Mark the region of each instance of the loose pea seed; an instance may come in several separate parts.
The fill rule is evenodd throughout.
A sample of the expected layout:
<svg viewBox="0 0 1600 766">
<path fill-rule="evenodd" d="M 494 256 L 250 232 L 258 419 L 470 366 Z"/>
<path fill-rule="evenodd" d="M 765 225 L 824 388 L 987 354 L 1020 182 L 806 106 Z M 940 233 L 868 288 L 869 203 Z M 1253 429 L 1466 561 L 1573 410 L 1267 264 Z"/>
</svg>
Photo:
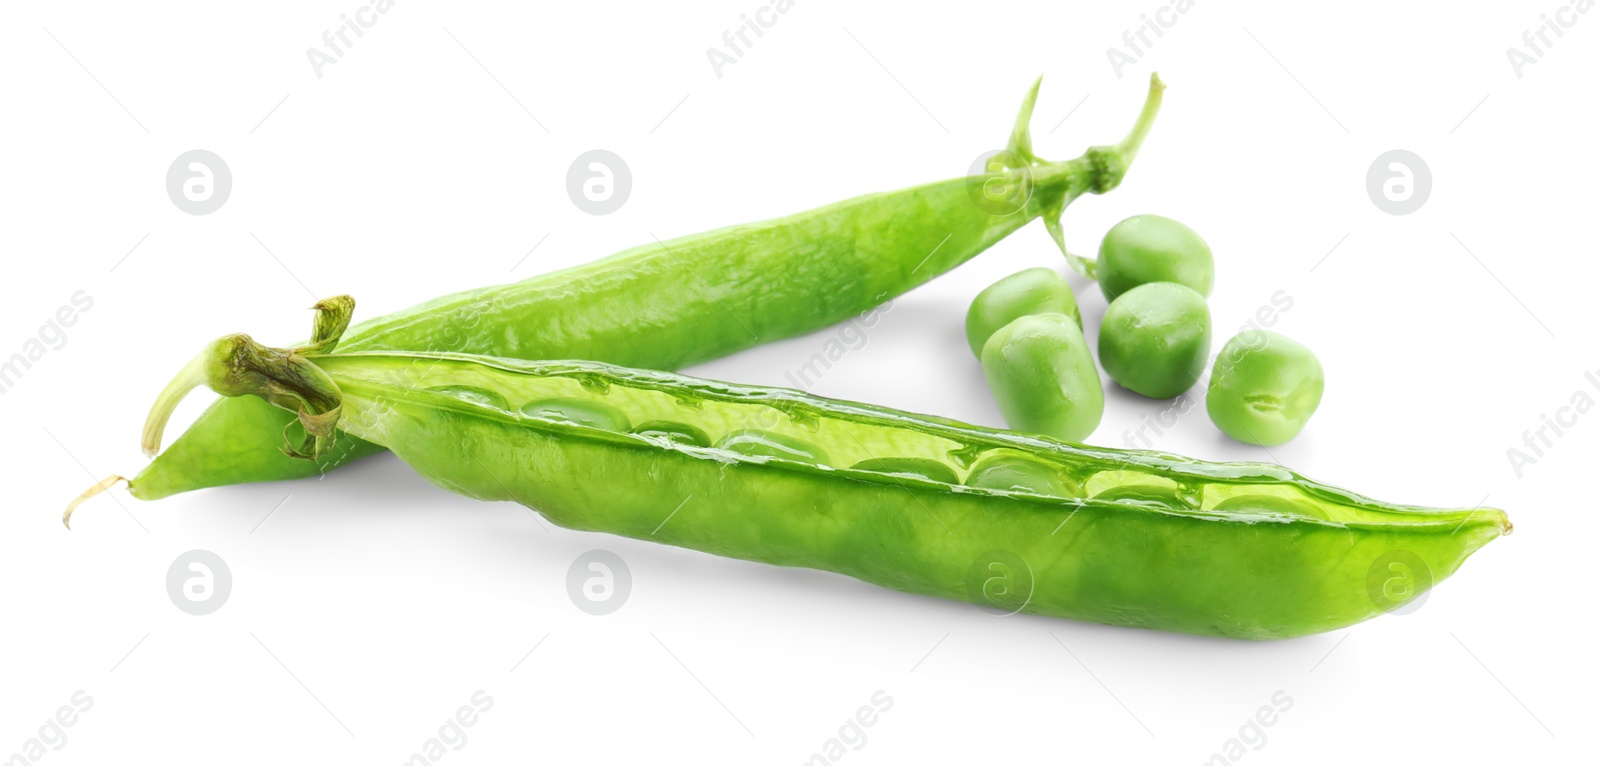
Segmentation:
<svg viewBox="0 0 1600 766">
<path fill-rule="evenodd" d="M 1209 296 L 1213 286 L 1214 264 L 1210 248 L 1194 230 L 1175 220 L 1156 215 L 1137 215 L 1121 221 L 1110 229 L 1101 243 L 1095 275 L 1108 301 L 1114 300 L 1124 293 L 1140 285 L 1157 282 L 1171 282 L 1185 285 L 1204 296 Z"/>
<path fill-rule="evenodd" d="M 686 424 L 663 420 L 654 420 L 641 424 L 632 431 L 637 435 L 665 440 L 690 446 L 708 447 L 712 444 L 709 436 L 701 429 Z"/>
<path fill-rule="evenodd" d="M 1291 440 L 1301 431 L 1320 403 L 1324 388 L 1324 374 L 1320 362 L 1308 348 L 1280 334 L 1263 330 L 1250 330 L 1236 336 L 1226 344 L 1216 362 L 1208 388 L 1206 401 L 1208 414 L 1219 429 L 1232 438 L 1249 444 L 1276 446 Z"/>
<path fill-rule="evenodd" d="M 1006 422 L 1015 430 L 1047 435 L 1070 441 L 1080 441 L 1092 434 L 1102 418 L 1104 401 L 1100 378 L 1080 328 L 1068 317 L 1057 313 L 1021 317 L 996 332 L 985 344 L 981 357 L 985 376 Z"/>
<path fill-rule="evenodd" d="M 959 480 L 952 468 L 943 463 L 931 459 L 903 457 L 899 458 L 873 458 L 854 464 L 851 469 L 886 474 L 912 476 L 946 484 L 960 484 Z"/>
<path fill-rule="evenodd" d="M 755 429 L 744 429 L 729 433 L 716 445 L 718 449 L 745 455 L 779 458 L 819 465 L 830 464 L 826 452 L 818 446 L 791 436 Z"/>
<path fill-rule="evenodd" d="M 1015 273 L 998 281 L 981 291 L 972 302 L 966 318 L 966 332 L 969 344 L 975 356 L 981 356 L 983 346 L 996 331 L 1020 317 L 1035 314 L 1065 314 L 1082 328 L 1082 322 L 1078 305 L 1069 283 L 1059 274 L 1049 268 L 1032 268 Z"/>
<path fill-rule="evenodd" d="M 1186 286 L 1167 282 L 1157 282 L 1138 286 L 1116 298 L 1108 308 L 1100 328 L 1099 347 L 1100 362 L 1112 379 L 1125 388 L 1150 398 L 1165 399 L 1178 396 L 1194 385 L 1203 373 L 1211 345 L 1211 322 L 1209 309 L 1203 296 Z"/>
<path fill-rule="evenodd" d="M 631 428 L 629 418 L 617 408 L 602 403 L 578 399 L 555 398 L 529 402 L 519 410 L 523 416 L 561 423 L 580 425 L 626 434 Z"/>
</svg>

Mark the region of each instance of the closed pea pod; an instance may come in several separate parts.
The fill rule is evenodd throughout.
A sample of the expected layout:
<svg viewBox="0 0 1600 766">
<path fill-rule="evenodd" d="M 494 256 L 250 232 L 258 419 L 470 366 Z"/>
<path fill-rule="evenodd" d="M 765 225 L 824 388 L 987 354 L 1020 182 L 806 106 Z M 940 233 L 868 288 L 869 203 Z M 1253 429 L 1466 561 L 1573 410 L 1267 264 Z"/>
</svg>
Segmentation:
<svg viewBox="0 0 1600 766">
<path fill-rule="evenodd" d="M 260 395 L 294 411 L 308 430 L 341 429 L 389 448 L 430 481 L 471 497 L 522 502 L 561 526 L 618 534 L 773 564 L 827 569 L 904 591 L 984 603 L 986 563 L 1001 559 L 1026 571 L 1026 593 L 1007 593 L 1007 609 L 1121 625 L 1242 638 L 1282 638 L 1340 628 L 1389 611 L 1452 574 L 1468 555 L 1511 528 L 1503 512 L 1491 509 L 1438 510 L 1384 503 L 1308 480 L 1274 465 L 1208 463 L 1159 453 L 1100 449 L 779 389 L 755 388 L 589 362 L 526 362 L 454 354 L 281 352 L 232 335 L 208 350 L 175 381 L 173 391 L 202 383 L 231 396 Z M 665 420 L 690 425 L 720 445 L 751 436 L 746 423 L 770 423 L 759 439 L 809 446 L 766 455 L 706 447 L 615 430 L 607 420 L 525 417 L 517 413 L 525 402 L 585 401 L 637 424 Z M 516 410 L 434 389 L 465 381 L 494 392 Z M 929 460 L 945 470 L 876 474 L 871 460 Z M 1414 585 L 1398 597 L 1379 585 L 1398 559 L 1409 563 Z M 163 395 L 151 420 L 165 419 L 177 402 Z"/>
<path fill-rule="evenodd" d="M 1141 285 L 1121 295 L 1110 304 L 1100 326 L 1098 347 L 1101 363 L 1110 377 L 1123 387 L 1150 398 L 1165 399 L 1178 396 L 1194 385 L 1203 373 L 1211 345 L 1211 322 L 1209 309 L 1203 296 L 1188 287 L 1173 283 L 1159 282 Z"/>
<path fill-rule="evenodd" d="M 646 244 L 591 263 L 511 284 L 457 293 L 348 328 L 343 349 L 445 351 L 522 358 L 585 358 L 658 369 L 675 369 L 775 340 L 807 333 L 862 313 L 965 262 L 1033 220 L 1041 218 L 1058 244 L 1062 242 L 1060 218 L 1067 205 L 1081 195 L 1106 193 L 1120 184 L 1156 117 L 1164 85 L 1152 75 L 1147 101 L 1134 127 L 1120 143 L 1092 148 L 1071 161 L 1049 161 L 1034 155 L 1028 127 L 1039 85 L 1027 92 L 1006 150 L 981 173 L 884 193 L 868 194 L 789 216 Z M 132 495 L 147 500 L 208 486 L 315 476 L 381 448 L 345 434 L 332 433 L 333 447 L 311 462 L 287 458 L 271 445 L 292 419 L 283 411 L 250 397 L 219 400 L 129 484 Z M 998 206 L 987 192 L 1000 189 Z"/>
<path fill-rule="evenodd" d="M 1104 400 L 1099 375 L 1080 329 L 1067 317 L 1056 313 L 1020 317 L 992 335 L 984 347 L 981 360 L 987 382 L 1008 425 L 1017 430 L 1073 441 L 1080 441 L 1092 434 L 1103 416 Z"/>
</svg>

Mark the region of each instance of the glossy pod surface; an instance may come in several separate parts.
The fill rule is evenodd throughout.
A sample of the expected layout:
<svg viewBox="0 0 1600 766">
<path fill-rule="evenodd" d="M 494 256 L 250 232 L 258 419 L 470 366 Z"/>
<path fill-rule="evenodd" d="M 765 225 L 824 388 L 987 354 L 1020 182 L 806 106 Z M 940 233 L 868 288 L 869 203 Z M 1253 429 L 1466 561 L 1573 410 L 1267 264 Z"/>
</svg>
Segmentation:
<svg viewBox="0 0 1600 766">
<path fill-rule="evenodd" d="M 1097 449 L 779 389 L 748 387 L 585 362 L 533 363 L 438 355 L 338 354 L 313 359 L 344 392 L 342 428 L 390 448 L 434 483 L 472 497 L 521 502 L 566 527 L 627 535 L 755 561 L 839 572 L 891 588 L 1033 613 L 1147 628 L 1254 639 L 1293 637 L 1348 626 L 1398 606 L 1386 579 L 1406 571 L 1409 599 L 1452 573 L 1470 553 L 1511 528 L 1503 513 L 1494 509 L 1436 510 L 1383 503 L 1304 479 L 1280 467 L 1257 464 L 1213 464 L 1157 453 Z M 599 423 L 680 423 L 716 443 L 778 444 L 782 449 L 727 449 L 696 445 L 665 435 L 610 430 L 563 417 L 528 416 L 550 401 L 584 401 Z M 983 584 L 995 562 L 1005 562 L 1025 600 L 989 604 Z M 496 395 L 467 395 L 462 385 Z"/>
</svg>

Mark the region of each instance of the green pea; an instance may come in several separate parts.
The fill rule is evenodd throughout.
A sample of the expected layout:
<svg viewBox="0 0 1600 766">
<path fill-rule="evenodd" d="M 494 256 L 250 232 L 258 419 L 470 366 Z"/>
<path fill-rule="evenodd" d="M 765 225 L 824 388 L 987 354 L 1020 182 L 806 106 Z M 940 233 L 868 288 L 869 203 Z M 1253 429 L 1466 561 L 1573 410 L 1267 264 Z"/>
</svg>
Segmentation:
<svg viewBox="0 0 1600 766">
<path fill-rule="evenodd" d="M 981 357 L 985 376 L 1006 422 L 1015 430 L 1042 434 L 1070 441 L 1080 441 L 1092 434 L 1102 418 L 1104 401 L 1100 378 L 1080 328 L 1068 317 L 1057 313 L 1021 317 L 1000 329 L 985 344 Z"/>
<path fill-rule="evenodd" d="M 823 449 L 798 438 L 756 429 L 744 429 L 729 433 L 716 445 L 718 449 L 743 455 L 772 457 L 818 465 L 829 465 L 828 456 Z"/>
<path fill-rule="evenodd" d="M 1175 220 L 1155 215 L 1139 215 L 1121 221 L 1109 230 L 1101 244 L 1095 274 L 1108 301 L 1113 300 L 1137 286 L 1155 282 L 1171 282 L 1187 286 L 1204 296 L 1209 296 L 1213 287 L 1214 267 L 1211 249 L 1194 230 Z"/>
<path fill-rule="evenodd" d="M 503 411 L 510 411 L 506 399 L 498 393 L 479 387 L 464 385 L 443 385 L 426 388 L 428 391 L 440 393 L 481 406 Z"/>
<path fill-rule="evenodd" d="M 1245 494 L 1228 498 L 1215 505 L 1215 511 L 1235 512 L 1242 511 L 1256 513 L 1274 514 L 1291 517 L 1325 518 L 1327 514 L 1318 511 L 1315 504 L 1298 502 L 1282 497 L 1260 494 Z"/>
<path fill-rule="evenodd" d="M 653 420 L 640 425 L 632 431 L 637 435 L 659 439 L 690 446 L 708 447 L 712 444 L 709 436 L 701 429 L 686 424 L 665 420 Z"/>
<path fill-rule="evenodd" d="M 1109 306 L 1101 324 L 1098 347 L 1101 364 L 1112 379 L 1125 388 L 1150 398 L 1163 399 L 1175 397 L 1192 387 L 1203 373 L 1211 345 L 1211 323 L 1209 309 L 1203 296 L 1186 286 L 1167 282 L 1156 282 L 1135 287 L 1114 300 Z"/>
<path fill-rule="evenodd" d="M 521 414 L 528 417 L 568 424 L 581 425 L 621 433 L 630 431 L 630 419 L 617 408 L 598 402 L 575 398 L 554 398 L 529 402 L 520 409 Z"/>
<path fill-rule="evenodd" d="M 975 356 L 980 356 L 985 342 L 998 330 L 1018 318 L 1029 315 L 1053 313 L 1068 315 L 1082 328 L 1082 322 L 1076 299 L 1068 281 L 1053 270 L 1041 267 L 1023 270 L 998 281 L 981 291 L 972 302 L 966 318 L 966 331 L 969 344 Z"/>
<path fill-rule="evenodd" d="M 1097 500 L 1139 504 L 1151 507 L 1179 509 L 1186 509 L 1192 507 L 1180 499 L 1173 486 L 1143 485 L 1128 485 L 1108 489 L 1092 497 Z"/>
<path fill-rule="evenodd" d="M 1077 496 L 1063 479 L 1058 467 L 1045 462 L 1018 454 L 1001 453 L 987 456 L 978 462 L 968 476 L 967 485 L 975 487 L 1013 491 L 1023 491 L 1046 496 L 1069 498 Z"/>
<path fill-rule="evenodd" d="M 1230 437 L 1249 444 L 1275 446 L 1291 440 L 1301 431 L 1320 403 L 1324 388 L 1324 374 L 1320 362 L 1308 348 L 1280 334 L 1263 330 L 1251 330 L 1238 334 L 1226 344 L 1216 362 L 1207 392 L 1207 411 L 1218 428 Z"/>
<path fill-rule="evenodd" d="M 894 458 L 873 458 L 856 463 L 851 469 L 877 473 L 912 476 L 942 483 L 955 485 L 960 483 L 953 469 L 945 464 L 932 459 L 920 458 L 896 457 Z"/>
</svg>

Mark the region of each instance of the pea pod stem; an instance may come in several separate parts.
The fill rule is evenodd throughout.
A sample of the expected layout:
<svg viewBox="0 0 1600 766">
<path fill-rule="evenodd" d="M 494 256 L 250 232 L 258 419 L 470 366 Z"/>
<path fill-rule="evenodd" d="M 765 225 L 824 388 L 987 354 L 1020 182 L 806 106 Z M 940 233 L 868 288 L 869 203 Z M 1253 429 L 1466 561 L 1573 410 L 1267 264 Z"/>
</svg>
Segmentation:
<svg viewBox="0 0 1600 766">
<path fill-rule="evenodd" d="M 141 450 L 145 456 L 154 458 L 160 450 L 166 426 L 172 415 L 183 399 L 195 388 L 206 385 L 208 360 L 204 353 L 189 361 L 160 393 L 146 420 L 141 437 Z"/>
<path fill-rule="evenodd" d="M 1106 185 L 1094 187 L 1094 193 L 1103 193 L 1116 187 L 1142 146 L 1160 110 L 1166 86 L 1157 73 L 1152 73 L 1145 103 L 1135 124 L 1120 143 L 1109 146 L 1091 147 L 1082 158 L 1097 170 L 1090 175 L 1106 180 Z M 1047 230 L 1071 268 L 1079 274 L 1093 280 L 1097 278 L 1095 262 L 1072 253 L 1066 244 L 1061 219 L 1065 206 L 1073 200 L 1069 197 L 1048 204 L 1042 216 Z M 1043 177 L 1049 178 L 1048 170 Z"/>
<path fill-rule="evenodd" d="M 319 301 L 311 307 L 315 314 L 312 339 L 308 344 L 280 352 L 260 345 L 244 335 L 229 336 L 211 344 L 182 368 L 161 392 L 147 417 L 141 438 L 141 450 L 147 457 L 155 457 L 159 451 L 166 426 L 179 404 L 194 388 L 204 385 L 219 391 L 233 387 L 255 393 L 270 392 L 268 400 L 280 404 L 270 397 L 288 397 L 299 402 L 298 406 L 285 408 L 297 413 L 297 420 L 313 440 L 311 447 L 315 452 L 326 452 L 326 445 L 318 449 L 313 442 L 316 438 L 332 439 L 332 424 L 320 424 L 337 399 L 337 389 L 315 367 L 301 361 L 306 355 L 332 352 L 347 330 L 354 313 L 355 301 L 350 295 L 341 295 Z M 254 377 L 278 375 L 287 379 L 287 384 L 264 382 Z M 302 383 L 304 396 L 294 393 L 296 382 Z M 268 360 L 280 356 L 285 364 L 277 365 Z M 287 447 L 284 452 L 296 458 L 295 448 Z"/>
<path fill-rule="evenodd" d="M 189 362 L 162 391 L 147 418 L 140 444 L 146 455 L 154 456 L 159 450 L 165 426 L 185 396 L 202 384 L 228 397 L 254 393 L 274 405 L 296 414 L 296 420 L 285 426 L 284 454 L 296 458 L 325 455 L 334 438 L 339 396 L 337 388 L 323 371 L 307 359 L 307 354 L 331 351 L 344 331 L 354 307 L 353 299 L 344 296 L 317 304 L 318 318 L 314 342 L 306 346 L 289 349 L 275 349 L 263 346 L 244 334 L 229 335 L 215 342 Z M 297 422 L 306 434 L 298 447 L 289 440 L 286 430 Z"/>
<path fill-rule="evenodd" d="M 1166 86 L 1157 73 L 1152 73 L 1149 85 L 1149 95 L 1134 126 L 1129 133 L 1117 146 L 1117 153 L 1126 161 L 1130 161 L 1139 151 L 1153 124 L 1160 108 Z"/>
<path fill-rule="evenodd" d="M 1069 263 L 1076 271 L 1092 280 L 1097 280 L 1097 269 L 1098 265 L 1096 260 L 1075 254 L 1069 251 L 1064 251 L 1064 255 L 1068 259 Z"/>
</svg>

